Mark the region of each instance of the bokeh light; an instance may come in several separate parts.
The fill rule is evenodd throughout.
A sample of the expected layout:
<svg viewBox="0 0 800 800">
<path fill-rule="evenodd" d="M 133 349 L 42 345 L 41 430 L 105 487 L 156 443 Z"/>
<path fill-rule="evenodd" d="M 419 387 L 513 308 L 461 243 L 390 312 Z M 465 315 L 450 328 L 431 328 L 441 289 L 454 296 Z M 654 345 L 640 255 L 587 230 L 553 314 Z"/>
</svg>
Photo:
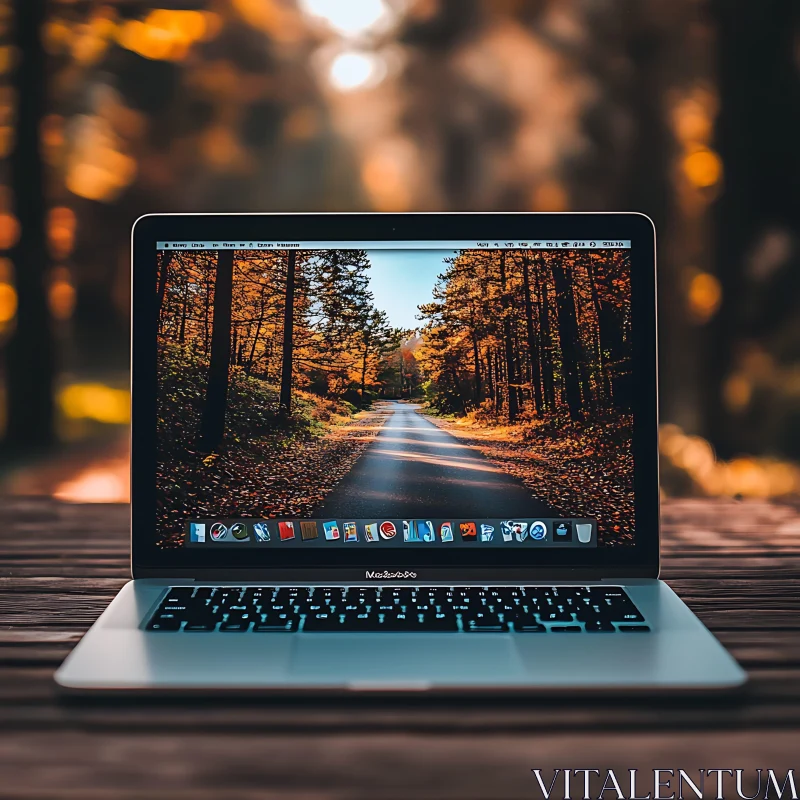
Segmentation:
<svg viewBox="0 0 800 800">
<path fill-rule="evenodd" d="M 17 243 L 20 232 L 20 227 L 18 219 L 12 213 L 0 213 L 0 250 L 9 250 Z"/>
<path fill-rule="evenodd" d="M 52 316 L 58 320 L 65 320 L 71 318 L 77 300 L 76 291 L 69 272 L 65 267 L 57 267 L 53 272 L 48 294 L 48 302 Z"/>
<path fill-rule="evenodd" d="M 48 223 L 47 227 L 49 244 L 51 252 L 56 260 L 62 260 L 68 257 L 73 249 L 77 223 L 76 215 L 69 207 L 56 207 L 51 209 L 48 215 Z"/>
<path fill-rule="evenodd" d="M 392 11 L 384 0 L 300 0 L 299 4 L 302 10 L 312 17 L 322 20 L 331 28 L 342 36 L 355 37 L 368 32 L 386 29 L 394 18 Z"/>
<path fill-rule="evenodd" d="M 94 465 L 78 473 L 75 477 L 63 482 L 57 486 L 53 494 L 55 498 L 65 502 L 78 503 L 128 503 L 130 498 L 129 475 L 129 467 L 127 459 L 120 459 L 98 465 Z"/>
<path fill-rule="evenodd" d="M 795 494 L 800 490 L 800 470 L 795 464 L 762 457 L 738 457 L 726 462 L 717 460 L 709 443 L 699 436 L 687 435 L 678 425 L 666 424 L 660 429 L 660 452 L 674 466 L 688 473 L 703 493 L 712 496 L 722 495 L 755 498 L 779 497 Z"/>
<path fill-rule="evenodd" d="M 351 91 L 372 86 L 380 82 L 384 76 L 386 70 L 384 62 L 378 54 L 364 51 L 349 50 L 340 53 L 334 57 L 330 65 L 329 74 L 331 86 L 340 91 Z"/>
<path fill-rule="evenodd" d="M 6 281 L 0 281 L 0 325 L 3 325 L 13 320 L 16 314 L 18 300 L 16 291 L 12 284 Z"/>
<path fill-rule="evenodd" d="M 719 281 L 714 275 L 700 272 L 691 278 L 688 291 L 688 302 L 690 310 L 695 319 L 700 322 L 707 322 L 718 310 L 722 301 L 722 289 Z"/>
<path fill-rule="evenodd" d="M 691 153 L 685 157 L 683 164 L 684 172 L 691 183 L 698 188 L 706 188 L 714 186 L 721 180 L 723 171 L 722 162 L 718 154 L 707 148 L 703 148 Z"/>
<path fill-rule="evenodd" d="M 130 391 L 122 389 L 116 389 L 100 383 L 75 383 L 65 387 L 60 391 L 58 399 L 63 414 L 70 419 L 86 419 L 109 424 L 127 424 L 130 420 Z"/>
</svg>

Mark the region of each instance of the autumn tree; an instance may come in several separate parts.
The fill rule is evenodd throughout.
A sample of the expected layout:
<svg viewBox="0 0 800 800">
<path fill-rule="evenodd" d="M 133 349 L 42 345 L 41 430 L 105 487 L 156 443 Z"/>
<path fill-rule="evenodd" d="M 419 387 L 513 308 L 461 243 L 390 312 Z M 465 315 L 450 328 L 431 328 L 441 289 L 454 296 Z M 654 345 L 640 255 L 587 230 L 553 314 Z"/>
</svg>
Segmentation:
<svg viewBox="0 0 800 800">
<path fill-rule="evenodd" d="M 399 342 L 391 329 L 386 312 L 373 309 L 366 318 L 363 329 L 360 333 L 361 361 L 360 384 L 360 392 L 363 401 L 366 390 L 366 384 L 368 368 L 371 360 L 379 362 L 381 358 L 390 348 L 399 346 Z"/>
<path fill-rule="evenodd" d="M 14 132 L 10 127 L 11 152 L 9 163 L 9 176 L 20 230 L 18 238 L 10 254 L 14 265 L 18 304 L 16 320 L 7 343 L 5 361 L 7 402 L 4 444 L 8 452 L 52 445 L 55 439 L 54 391 L 55 369 L 55 343 L 47 297 L 50 262 L 47 245 L 44 163 L 40 138 L 46 106 L 46 56 L 42 40 L 45 29 L 45 4 L 16 0 L 12 3 L 14 41 L 9 50 L 15 53 L 11 87 L 7 91 L 17 99 L 16 113 L 12 115 L 17 127 Z"/>
<path fill-rule="evenodd" d="M 212 452 L 218 447 L 223 438 L 227 405 L 228 382 L 230 359 L 232 294 L 234 250 L 222 250 L 218 252 L 214 297 L 213 327 L 211 338 L 211 348 L 206 396 L 201 425 L 201 451 Z"/>
<path fill-rule="evenodd" d="M 286 278 L 284 300 L 284 319 L 280 395 L 279 405 L 282 413 L 288 415 L 291 409 L 292 383 L 293 379 L 294 317 L 294 306 L 296 278 L 297 251 L 289 250 L 286 255 Z"/>
<path fill-rule="evenodd" d="M 583 419 L 583 402 L 579 376 L 580 348 L 574 298 L 572 266 L 565 260 L 554 258 L 549 260 L 555 286 L 558 326 L 561 350 L 566 402 L 571 420 Z"/>
<path fill-rule="evenodd" d="M 514 423 L 525 412 L 525 418 L 562 414 L 575 421 L 604 408 L 629 408 L 629 393 L 626 382 L 630 371 L 629 302 L 629 255 L 623 251 L 594 252 L 559 250 L 515 251 L 465 251 L 442 260 L 445 268 L 433 290 L 432 302 L 420 305 L 420 317 L 425 324 L 421 357 L 433 405 L 456 412 L 481 407 Z"/>
</svg>

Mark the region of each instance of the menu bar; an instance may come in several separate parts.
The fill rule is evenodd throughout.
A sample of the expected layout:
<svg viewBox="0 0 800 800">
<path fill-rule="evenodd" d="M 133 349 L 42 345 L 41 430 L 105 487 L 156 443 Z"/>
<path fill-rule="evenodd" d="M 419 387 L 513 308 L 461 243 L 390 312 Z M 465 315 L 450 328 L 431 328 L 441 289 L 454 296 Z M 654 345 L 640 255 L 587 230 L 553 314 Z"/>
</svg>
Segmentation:
<svg viewBox="0 0 800 800">
<path fill-rule="evenodd" d="M 214 240 L 210 241 L 180 241 L 174 240 L 157 242 L 157 250 L 273 250 L 282 251 L 291 249 L 298 250 L 492 250 L 519 250 L 523 249 L 546 250 L 558 249 L 569 250 L 590 250 L 631 249 L 631 240 L 588 240 L 544 239 L 507 241 L 491 240 L 442 240 L 412 241 L 408 240 L 378 241 L 233 241 Z"/>
</svg>

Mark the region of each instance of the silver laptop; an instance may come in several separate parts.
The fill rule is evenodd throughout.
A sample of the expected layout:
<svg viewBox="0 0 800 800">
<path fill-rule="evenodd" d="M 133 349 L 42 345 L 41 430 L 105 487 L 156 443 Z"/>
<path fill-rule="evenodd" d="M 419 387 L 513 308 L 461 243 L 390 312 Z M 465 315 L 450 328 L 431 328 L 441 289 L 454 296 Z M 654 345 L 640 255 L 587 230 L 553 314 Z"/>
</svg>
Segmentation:
<svg viewBox="0 0 800 800">
<path fill-rule="evenodd" d="M 503 692 L 723 690 L 743 685 L 747 676 L 673 591 L 659 579 L 655 274 L 655 234 L 649 218 L 632 214 L 152 215 L 138 219 L 133 232 L 132 577 L 56 673 L 57 683 L 71 690 L 322 692 Z"/>
</svg>

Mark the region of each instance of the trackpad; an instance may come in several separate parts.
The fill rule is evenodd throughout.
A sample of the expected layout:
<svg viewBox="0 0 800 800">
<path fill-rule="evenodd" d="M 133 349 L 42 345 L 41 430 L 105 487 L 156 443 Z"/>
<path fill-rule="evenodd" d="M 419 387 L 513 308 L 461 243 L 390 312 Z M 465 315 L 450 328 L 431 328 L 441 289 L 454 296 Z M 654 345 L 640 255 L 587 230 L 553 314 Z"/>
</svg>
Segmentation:
<svg viewBox="0 0 800 800">
<path fill-rule="evenodd" d="M 321 634 L 295 639 L 292 660 L 292 673 L 295 678 L 338 683 L 364 682 L 369 683 L 410 682 L 460 684 L 491 682 L 526 675 L 520 658 L 511 636 L 486 634 L 458 635 L 449 636 L 404 634 L 351 635 L 345 634 Z"/>
</svg>

